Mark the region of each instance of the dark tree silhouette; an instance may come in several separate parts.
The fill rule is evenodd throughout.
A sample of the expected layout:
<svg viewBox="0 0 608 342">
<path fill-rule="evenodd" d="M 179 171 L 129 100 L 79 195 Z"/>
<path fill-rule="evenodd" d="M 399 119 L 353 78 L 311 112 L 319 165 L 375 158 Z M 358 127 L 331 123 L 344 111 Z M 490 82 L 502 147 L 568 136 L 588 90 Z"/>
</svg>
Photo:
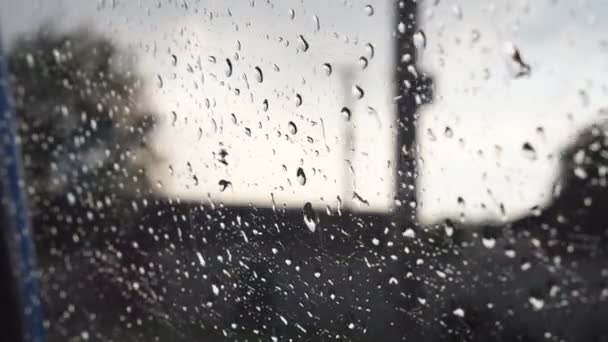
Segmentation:
<svg viewBox="0 0 608 342">
<path fill-rule="evenodd" d="M 13 88 L 30 202 L 38 211 L 45 201 L 52 201 L 58 197 L 75 196 L 94 207 L 96 201 L 104 201 L 105 196 L 115 196 L 125 191 L 132 193 L 146 192 L 147 182 L 143 167 L 144 160 L 153 156 L 147 146 L 147 136 L 153 126 L 154 116 L 144 105 L 141 80 L 134 72 L 128 55 L 122 53 L 109 41 L 85 29 L 67 33 L 58 33 L 48 27 L 31 39 L 22 39 L 16 42 L 8 58 L 11 82 Z"/>
</svg>

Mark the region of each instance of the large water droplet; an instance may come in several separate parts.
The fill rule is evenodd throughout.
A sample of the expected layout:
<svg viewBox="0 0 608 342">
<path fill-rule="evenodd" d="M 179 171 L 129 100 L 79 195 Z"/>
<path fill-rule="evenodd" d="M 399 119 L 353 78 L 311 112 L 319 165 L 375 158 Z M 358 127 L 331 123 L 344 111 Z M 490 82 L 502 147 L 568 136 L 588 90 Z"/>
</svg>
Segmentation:
<svg viewBox="0 0 608 342">
<path fill-rule="evenodd" d="M 296 94 L 295 99 L 295 101 L 296 107 L 300 107 L 301 106 L 303 102 L 302 98 L 300 94 Z"/>
<path fill-rule="evenodd" d="M 351 110 L 349 108 L 345 107 L 343 107 L 341 111 L 341 115 L 347 120 L 350 120 L 351 118 Z"/>
<path fill-rule="evenodd" d="M 363 89 L 359 86 L 358 85 L 354 85 L 352 88 L 352 92 L 353 96 L 357 99 L 360 99 L 364 97 L 364 93 Z"/>
<path fill-rule="evenodd" d="M 326 75 L 329 76 L 332 74 L 332 66 L 328 63 L 324 63 L 322 67 Z"/>
<path fill-rule="evenodd" d="M 370 43 L 367 43 L 365 48 L 369 57 L 369 59 L 373 59 L 373 58 L 375 55 L 375 50 L 374 46 Z"/>
<path fill-rule="evenodd" d="M 413 42 L 417 50 L 421 50 L 425 48 L 426 46 L 426 34 L 421 30 L 419 30 L 414 33 L 413 38 Z"/>
<path fill-rule="evenodd" d="M 522 150 L 526 158 L 533 161 L 537 159 L 537 155 L 536 151 L 532 145 L 528 142 L 525 142 L 522 146 Z"/>
<path fill-rule="evenodd" d="M 218 184 L 220 188 L 220 191 L 224 191 L 233 184 L 229 181 L 223 179 L 219 181 Z"/>
<path fill-rule="evenodd" d="M 292 21 L 295 17 L 295 11 L 292 9 L 290 9 L 289 12 L 289 17 Z"/>
<path fill-rule="evenodd" d="M 366 69 L 368 65 L 368 59 L 362 56 L 359 59 L 359 65 L 360 65 L 362 69 Z"/>
<path fill-rule="evenodd" d="M 308 51 L 309 47 L 309 45 L 305 38 L 301 35 L 298 36 L 299 49 L 304 52 Z"/>
<path fill-rule="evenodd" d="M 288 127 L 290 134 L 295 135 L 298 131 L 296 124 L 293 122 L 291 120 L 288 124 Z"/>
<path fill-rule="evenodd" d="M 303 216 L 304 222 L 309 230 L 314 233 L 319 222 L 319 218 L 315 211 L 314 210 L 311 203 L 310 202 L 306 202 L 303 208 Z"/>
<path fill-rule="evenodd" d="M 233 72 L 233 68 L 232 63 L 230 60 L 231 59 L 226 59 L 226 63 L 224 72 L 225 72 L 226 77 L 230 77 L 231 76 Z"/>
<path fill-rule="evenodd" d="M 257 81 L 257 82 L 262 83 L 263 81 L 263 74 L 262 70 L 258 67 L 255 67 L 255 77 Z"/>
<path fill-rule="evenodd" d="M 315 31 L 319 31 L 320 29 L 320 21 L 317 15 L 313 15 L 313 22 L 315 26 Z"/>
<path fill-rule="evenodd" d="M 299 167 L 296 172 L 298 183 L 303 186 L 304 184 L 305 186 L 307 179 L 304 170 L 300 167 Z"/>
</svg>

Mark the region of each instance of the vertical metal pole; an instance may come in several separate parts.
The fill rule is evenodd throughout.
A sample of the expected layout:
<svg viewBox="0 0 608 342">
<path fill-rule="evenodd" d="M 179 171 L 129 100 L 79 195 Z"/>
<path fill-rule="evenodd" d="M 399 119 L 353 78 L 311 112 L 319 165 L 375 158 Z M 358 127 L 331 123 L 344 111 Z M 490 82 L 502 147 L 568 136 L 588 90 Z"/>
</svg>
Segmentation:
<svg viewBox="0 0 608 342">
<path fill-rule="evenodd" d="M 3 273 L 0 277 L 4 284 L 2 297 L 6 297 L 7 305 L 0 308 L 10 322 L 3 322 L 2 326 L 12 331 L 7 340 L 41 342 L 45 340 L 45 336 L 42 317 L 38 279 L 36 274 L 34 246 L 31 231 L 23 187 L 24 183 L 20 152 L 16 141 L 16 118 L 14 109 L 10 106 L 9 95 L 8 61 L 0 48 L 0 217 L 1 221 L 0 254 Z M 2 339 L 6 338 L 5 331 L 1 331 Z"/>
</svg>

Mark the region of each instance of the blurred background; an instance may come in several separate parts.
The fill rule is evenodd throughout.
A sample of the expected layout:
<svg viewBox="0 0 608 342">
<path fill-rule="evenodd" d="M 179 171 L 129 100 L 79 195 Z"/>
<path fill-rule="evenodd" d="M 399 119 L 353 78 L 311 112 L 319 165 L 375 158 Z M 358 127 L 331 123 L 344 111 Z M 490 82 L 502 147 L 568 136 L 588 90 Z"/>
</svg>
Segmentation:
<svg viewBox="0 0 608 342">
<path fill-rule="evenodd" d="M 607 313 L 606 216 L 602 209 L 608 171 L 605 124 L 608 29 L 601 19 L 608 9 L 604 1 L 341 1 L 78 1 L 0 1 L 0 29 L 17 123 L 41 286 L 48 340 L 186 340 L 373 340 L 443 340 L 600 341 L 608 339 L 601 317 Z"/>
</svg>

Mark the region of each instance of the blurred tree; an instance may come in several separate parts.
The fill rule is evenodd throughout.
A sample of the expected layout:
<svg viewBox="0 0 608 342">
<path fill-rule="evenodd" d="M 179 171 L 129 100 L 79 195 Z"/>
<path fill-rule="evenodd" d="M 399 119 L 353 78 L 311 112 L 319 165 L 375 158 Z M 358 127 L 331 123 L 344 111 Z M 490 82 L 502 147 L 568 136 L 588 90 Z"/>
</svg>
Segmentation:
<svg viewBox="0 0 608 342">
<path fill-rule="evenodd" d="M 154 124 L 154 116 L 144 105 L 142 80 L 133 72 L 132 59 L 118 50 L 110 41 L 85 29 L 61 34 L 48 26 L 32 38 L 18 40 L 10 51 L 8 62 L 18 121 L 18 129 L 21 141 L 28 192 L 33 209 L 39 210 L 50 201 L 63 197 L 72 202 L 76 199 L 94 208 L 108 202 L 126 192 L 133 194 L 146 192 L 149 188 L 143 165 L 155 156 L 148 147 L 148 135 Z"/>
</svg>

